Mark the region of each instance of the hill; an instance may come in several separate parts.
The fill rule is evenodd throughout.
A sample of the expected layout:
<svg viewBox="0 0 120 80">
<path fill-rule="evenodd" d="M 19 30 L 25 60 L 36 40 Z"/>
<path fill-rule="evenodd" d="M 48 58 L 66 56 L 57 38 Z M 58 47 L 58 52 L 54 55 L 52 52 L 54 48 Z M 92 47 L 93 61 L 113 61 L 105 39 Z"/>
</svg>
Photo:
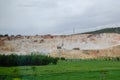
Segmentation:
<svg viewBox="0 0 120 80">
<path fill-rule="evenodd" d="M 119 27 L 117 28 L 108 28 L 100 30 L 94 31 L 95 32 L 90 32 L 82 34 L 66 35 L 44 35 L 28 36 L 24 36 L 20 35 L 16 36 L 6 36 L 0 37 L 0 54 L 8 54 L 15 53 L 20 55 L 25 54 L 29 54 L 33 52 L 36 52 L 40 54 L 42 53 L 43 54 L 56 57 L 60 57 L 58 56 L 69 58 L 88 58 L 105 57 L 103 56 L 109 57 L 113 57 L 120 56 L 120 46 L 119 48 L 120 42 L 120 34 L 117 33 L 120 33 L 120 29 Z"/>
<path fill-rule="evenodd" d="M 120 34 L 120 27 L 115 27 L 117 28 L 106 28 L 94 31 L 86 32 L 81 34 L 94 34 L 107 33 L 116 33 Z"/>
</svg>

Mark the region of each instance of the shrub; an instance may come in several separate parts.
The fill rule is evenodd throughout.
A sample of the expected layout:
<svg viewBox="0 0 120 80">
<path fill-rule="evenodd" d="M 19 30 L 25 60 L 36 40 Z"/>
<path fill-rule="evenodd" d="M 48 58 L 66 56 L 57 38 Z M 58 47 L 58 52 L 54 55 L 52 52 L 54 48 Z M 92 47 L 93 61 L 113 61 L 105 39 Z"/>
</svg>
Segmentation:
<svg viewBox="0 0 120 80">
<path fill-rule="evenodd" d="M 65 60 L 65 58 L 63 57 L 61 57 L 61 60 Z"/>
<path fill-rule="evenodd" d="M 58 60 L 58 58 L 56 58 L 52 60 L 53 65 L 54 64 L 57 64 Z"/>
<path fill-rule="evenodd" d="M 80 50 L 80 48 L 73 48 L 73 50 Z"/>
<path fill-rule="evenodd" d="M 111 61 L 120 61 L 120 57 L 108 57 L 103 59 L 106 59 L 104 60 Z"/>
<path fill-rule="evenodd" d="M 50 57 L 43 55 L 34 55 L 36 54 L 28 55 L 16 55 L 10 54 L 12 55 L 0 55 L 0 66 L 7 66 L 5 67 L 14 66 L 26 66 L 30 65 L 28 66 L 39 65 L 47 65 L 51 63 L 53 64 L 57 64 L 58 60 L 57 58 Z"/>
</svg>

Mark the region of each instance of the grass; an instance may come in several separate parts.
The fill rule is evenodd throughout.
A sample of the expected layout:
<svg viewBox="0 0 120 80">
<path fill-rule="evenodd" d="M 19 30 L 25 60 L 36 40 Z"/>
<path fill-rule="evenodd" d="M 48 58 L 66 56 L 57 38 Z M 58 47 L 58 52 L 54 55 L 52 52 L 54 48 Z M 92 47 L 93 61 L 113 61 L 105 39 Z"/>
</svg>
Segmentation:
<svg viewBox="0 0 120 80">
<path fill-rule="evenodd" d="M 57 65 L 54 65 L 50 64 L 52 65 L 40 66 L 27 66 L 11 67 L 0 67 L 0 80 L 118 80 L 120 79 L 119 75 L 120 77 L 120 62 L 118 61 L 113 61 L 97 60 L 82 60 L 78 61 L 71 61 L 73 62 L 69 61 L 68 62 L 66 61 L 59 61 Z"/>
</svg>

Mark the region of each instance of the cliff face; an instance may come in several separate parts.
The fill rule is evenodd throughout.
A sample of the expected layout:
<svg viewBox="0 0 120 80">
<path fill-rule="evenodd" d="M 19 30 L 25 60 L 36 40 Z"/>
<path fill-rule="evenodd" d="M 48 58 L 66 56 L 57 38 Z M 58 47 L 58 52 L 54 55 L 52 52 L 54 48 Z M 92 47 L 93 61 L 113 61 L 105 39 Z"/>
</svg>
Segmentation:
<svg viewBox="0 0 120 80">
<path fill-rule="evenodd" d="M 32 52 L 37 52 L 52 56 L 61 56 L 69 58 L 91 58 L 95 57 L 112 56 L 120 56 L 120 46 L 119 48 L 120 42 L 120 34 L 114 33 L 102 33 L 98 34 L 83 34 L 69 35 L 65 35 L 57 36 L 53 35 L 35 36 L 24 36 L 6 37 L 0 37 L 0 53 L 3 54 L 9 54 L 13 53 L 20 54 L 30 54 Z"/>
</svg>

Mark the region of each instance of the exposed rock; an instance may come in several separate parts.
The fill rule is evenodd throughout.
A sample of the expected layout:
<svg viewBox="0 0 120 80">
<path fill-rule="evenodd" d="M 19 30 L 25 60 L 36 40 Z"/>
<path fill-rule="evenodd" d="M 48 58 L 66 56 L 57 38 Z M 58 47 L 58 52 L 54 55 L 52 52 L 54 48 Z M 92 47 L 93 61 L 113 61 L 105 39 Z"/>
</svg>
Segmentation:
<svg viewBox="0 0 120 80">
<path fill-rule="evenodd" d="M 103 33 L 99 34 L 85 34 L 67 35 L 50 35 L 38 36 L 40 35 L 34 36 L 9 36 L 9 40 L 8 37 L 1 37 L 0 40 L 0 53 L 9 53 L 24 54 L 30 54 L 31 52 L 35 52 L 47 54 L 51 56 L 58 57 L 58 56 L 62 56 L 68 58 L 93 58 L 97 57 L 112 56 L 120 56 L 120 49 L 119 44 L 120 46 L 120 34 L 114 33 Z M 58 55 L 59 51 L 62 54 Z M 57 48 L 62 47 L 59 49 Z"/>
<path fill-rule="evenodd" d="M 5 42 L 1 40 L 0 41 L 0 46 L 4 46 L 5 44 Z"/>
</svg>

